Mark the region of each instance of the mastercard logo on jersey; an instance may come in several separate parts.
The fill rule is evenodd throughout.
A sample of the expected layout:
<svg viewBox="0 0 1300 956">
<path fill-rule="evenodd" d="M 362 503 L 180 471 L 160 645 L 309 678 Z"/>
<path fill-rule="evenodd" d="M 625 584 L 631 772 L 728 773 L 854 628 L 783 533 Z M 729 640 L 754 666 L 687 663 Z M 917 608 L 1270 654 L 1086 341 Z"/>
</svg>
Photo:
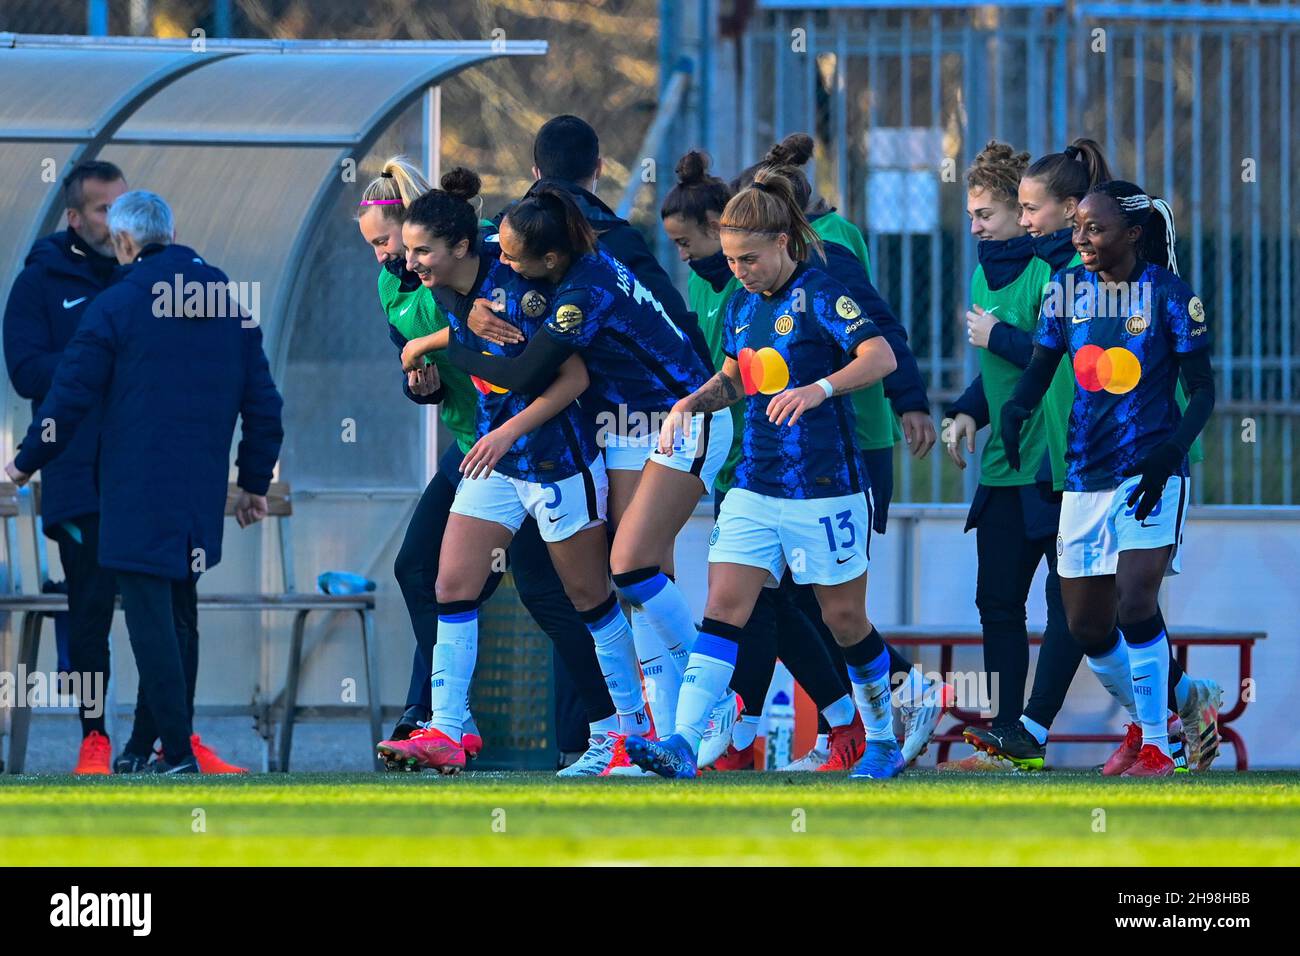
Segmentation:
<svg viewBox="0 0 1300 956">
<path fill-rule="evenodd" d="M 1077 381 L 1083 389 L 1093 392 L 1104 390 L 1112 394 L 1125 394 L 1136 386 L 1141 376 L 1141 365 L 1136 355 L 1125 347 L 1115 347 L 1104 349 L 1096 345 L 1090 344 L 1082 347 L 1075 354 L 1073 364 Z"/>
<path fill-rule="evenodd" d="M 471 382 L 480 393 L 484 395 L 493 394 L 505 394 L 509 390 L 492 384 L 476 376 L 470 375 Z M 487 355 L 492 354 L 484 350 L 482 354 Z"/>
<path fill-rule="evenodd" d="M 770 347 L 764 347 L 757 350 L 746 348 L 741 349 L 737 358 L 740 369 L 745 395 L 752 395 L 759 393 L 770 395 L 780 392 L 788 386 L 790 378 L 788 366 L 785 360 L 778 351 Z"/>
</svg>

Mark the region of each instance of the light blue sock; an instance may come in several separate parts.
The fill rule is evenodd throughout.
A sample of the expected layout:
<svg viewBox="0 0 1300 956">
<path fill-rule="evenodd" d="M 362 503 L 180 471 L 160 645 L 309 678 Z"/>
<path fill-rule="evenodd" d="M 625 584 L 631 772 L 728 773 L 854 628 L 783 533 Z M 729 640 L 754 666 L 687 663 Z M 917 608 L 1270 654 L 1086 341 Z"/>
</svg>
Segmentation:
<svg viewBox="0 0 1300 956">
<path fill-rule="evenodd" d="M 1143 735 L 1143 745 L 1156 745 L 1165 755 L 1169 756 L 1167 694 L 1169 650 L 1166 634 L 1163 627 L 1155 637 L 1140 644 L 1128 644 L 1134 698 Z"/>
<path fill-rule="evenodd" d="M 1131 722 L 1139 723 L 1138 713 L 1135 705 L 1131 679 L 1129 652 L 1127 644 L 1116 631 L 1115 643 L 1107 652 L 1098 656 L 1086 656 L 1085 660 L 1102 685 L 1129 715 Z"/>
<path fill-rule="evenodd" d="M 646 620 L 660 639 L 679 676 L 684 673 L 697 631 L 689 606 L 677 585 L 661 571 L 649 579 L 619 588 L 619 592 L 629 603 L 643 612 Z"/>
<path fill-rule="evenodd" d="M 1040 745 L 1045 745 L 1048 739 L 1048 729 L 1030 718 L 1022 714 L 1020 718 L 1021 723 Z"/>
<path fill-rule="evenodd" d="M 889 656 L 886 649 L 864 667 L 850 664 L 848 668 L 854 701 L 865 725 L 867 741 L 888 741 L 896 743 L 893 728 L 893 715 L 889 681 Z"/>
<path fill-rule="evenodd" d="M 611 714 L 610 716 L 598 721 L 589 723 L 590 736 L 594 738 L 604 734 L 618 731 L 619 727 L 616 714 Z"/>
<path fill-rule="evenodd" d="M 643 608 L 632 604 L 630 611 L 632 633 L 643 679 L 646 701 L 649 706 L 655 728 L 662 734 L 670 733 L 676 722 L 676 708 L 682 679 L 681 670 L 664 644 L 657 630 L 653 628 L 648 615 Z"/>
<path fill-rule="evenodd" d="M 433 649 L 431 667 L 431 717 L 429 725 L 457 742 L 461 740 L 465 721 L 468 716 L 468 693 L 476 661 L 478 632 L 478 613 L 476 609 L 438 616 L 438 639 Z"/>
<path fill-rule="evenodd" d="M 737 645 L 735 641 L 708 632 L 702 629 L 689 658 L 678 700 L 675 732 L 686 740 L 696 753 L 707 727 L 710 712 L 726 690 L 735 668 Z"/>
<path fill-rule="evenodd" d="M 833 728 L 846 726 L 852 723 L 856 711 L 853 698 L 847 694 L 821 710 L 826 720 L 828 725 Z"/>
<path fill-rule="evenodd" d="M 595 652 L 617 713 L 619 732 L 627 734 L 643 734 L 649 732 L 650 722 L 645 707 L 635 646 L 630 625 L 616 601 L 610 600 L 610 606 L 600 618 L 586 621 L 595 643 Z"/>
</svg>

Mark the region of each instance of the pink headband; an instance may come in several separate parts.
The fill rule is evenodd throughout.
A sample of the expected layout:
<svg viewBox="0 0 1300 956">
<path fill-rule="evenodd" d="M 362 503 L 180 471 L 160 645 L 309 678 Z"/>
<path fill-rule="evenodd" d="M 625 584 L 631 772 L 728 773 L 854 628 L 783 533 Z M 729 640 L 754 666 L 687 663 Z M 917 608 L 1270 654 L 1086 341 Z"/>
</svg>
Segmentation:
<svg viewBox="0 0 1300 956">
<path fill-rule="evenodd" d="M 399 204 L 403 204 L 401 199 L 372 199 L 370 200 L 361 200 L 359 204 L 361 206 Z"/>
</svg>

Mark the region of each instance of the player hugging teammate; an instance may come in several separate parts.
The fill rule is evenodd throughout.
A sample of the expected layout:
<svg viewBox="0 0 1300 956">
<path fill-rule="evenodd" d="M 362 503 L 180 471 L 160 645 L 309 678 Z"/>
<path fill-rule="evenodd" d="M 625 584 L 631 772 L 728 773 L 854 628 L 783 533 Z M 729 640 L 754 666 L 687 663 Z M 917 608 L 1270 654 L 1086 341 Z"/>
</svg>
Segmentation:
<svg viewBox="0 0 1300 956">
<path fill-rule="evenodd" d="M 845 771 L 858 778 L 892 779 L 923 751 L 951 694 L 890 648 L 865 614 L 871 531 L 883 532 L 897 436 L 922 458 L 935 441 L 927 396 L 903 327 L 871 283 L 861 234 L 817 195 L 800 168 L 812 155 L 811 137 L 791 135 L 731 184 L 707 175 L 707 156 L 687 154 L 661 216 L 692 272 L 690 313 L 636 233 L 593 195 L 601 164 L 595 132 L 574 116 L 551 119 L 536 138 L 533 189 L 483 233 L 472 205 L 479 179 L 460 168 L 418 199 L 402 195 L 399 243 L 408 268 L 450 327 L 402 337 L 407 389 L 444 402 L 451 366 L 474 383 L 473 423 L 435 562 L 438 642 L 432 646 L 431 715 L 409 737 L 380 745 L 389 761 L 453 772 L 465 766 L 467 695 L 477 650 L 477 614 L 516 530 L 535 523 L 553 576 L 590 637 L 582 649 L 603 682 L 581 688 L 592 726 L 589 749 L 563 776 L 647 775 L 694 777 L 701 768 L 750 769 L 763 696 L 778 653 L 813 696 L 826 726 L 815 750 L 786 769 Z M 1049 728 L 1081 656 L 1135 721 L 1105 773 L 1161 777 L 1179 768 L 1186 719 L 1200 769 L 1213 760 L 1217 687 L 1175 669 L 1156 599 L 1161 576 L 1178 571 L 1190 452 L 1214 405 L 1208 327 L 1201 303 L 1175 275 L 1168 207 L 1112 177 L 1095 143 L 1080 141 L 1037 162 L 992 142 L 971 169 L 969 210 L 982 243 L 967 321 L 982 373 L 958 403 L 949 454 L 964 468 L 957 442 L 993 423 L 970 525 L 980 530 L 978 601 L 985 626 L 986 667 L 1005 683 L 995 726 L 967 728 L 983 767 L 1041 768 Z M 717 493 L 704 622 L 696 624 L 672 577 L 674 540 L 704 494 Z M 1032 695 L 1024 706 L 1028 647 L 1022 619 L 1030 580 L 1041 557 L 1060 574 L 1049 579 L 1050 628 Z M 891 683 L 904 716 L 904 746 L 894 738 Z M 1019 628 L 992 627 L 994 606 Z M 1005 542 L 1016 541 L 1024 560 L 1009 561 Z"/>
</svg>

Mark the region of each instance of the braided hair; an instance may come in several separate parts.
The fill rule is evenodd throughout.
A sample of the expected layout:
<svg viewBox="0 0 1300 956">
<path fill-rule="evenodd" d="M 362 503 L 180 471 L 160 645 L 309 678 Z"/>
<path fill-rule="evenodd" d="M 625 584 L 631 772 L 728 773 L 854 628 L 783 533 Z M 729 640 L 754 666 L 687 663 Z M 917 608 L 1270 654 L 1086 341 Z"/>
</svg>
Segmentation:
<svg viewBox="0 0 1300 956">
<path fill-rule="evenodd" d="M 1105 195 L 1117 204 L 1127 226 L 1142 228 L 1136 251 L 1141 259 L 1154 263 L 1176 274 L 1178 270 L 1175 250 L 1176 234 L 1172 212 L 1167 202 L 1147 194 L 1138 186 L 1130 182 L 1119 180 L 1109 180 L 1093 186 L 1088 193 Z"/>
</svg>

